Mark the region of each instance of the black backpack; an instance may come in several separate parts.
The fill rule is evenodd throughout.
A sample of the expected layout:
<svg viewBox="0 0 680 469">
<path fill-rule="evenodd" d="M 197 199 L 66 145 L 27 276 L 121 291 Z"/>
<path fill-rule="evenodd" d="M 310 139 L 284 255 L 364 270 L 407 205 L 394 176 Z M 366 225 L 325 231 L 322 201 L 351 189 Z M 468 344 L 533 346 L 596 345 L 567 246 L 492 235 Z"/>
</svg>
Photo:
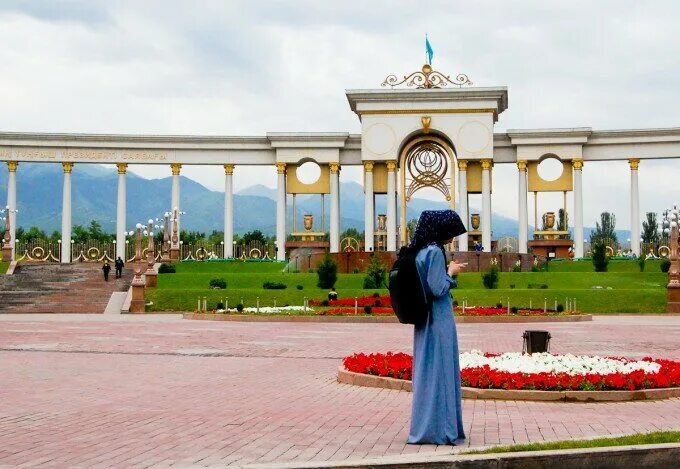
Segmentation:
<svg viewBox="0 0 680 469">
<path fill-rule="evenodd" d="M 416 264 L 416 257 L 421 249 L 404 246 L 399 251 L 395 262 L 390 271 L 389 278 L 389 290 L 392 306 L 400 323 L 419 325 L 426 322 L 430 313 L 431 304 L 425 292 Z"/>
</svg>

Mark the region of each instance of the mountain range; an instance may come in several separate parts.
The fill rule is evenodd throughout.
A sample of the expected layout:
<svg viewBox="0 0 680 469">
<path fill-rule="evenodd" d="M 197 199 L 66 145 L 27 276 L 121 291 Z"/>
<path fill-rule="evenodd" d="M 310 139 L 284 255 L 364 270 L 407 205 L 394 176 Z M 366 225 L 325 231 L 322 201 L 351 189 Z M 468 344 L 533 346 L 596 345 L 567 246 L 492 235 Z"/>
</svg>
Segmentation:
<svg viewBox="0 0 680 469">
<path fill-rule="evenodd" d="M 17 191 L 18 225 L 25 228 L 36 226 L 50 233 L 61 228 L 62 170 L 60 165 L 22 163 L 17 174 Z M 117 189 L 117 173 L 115 169 L 98 165 L 77 165 L 72 174 L 72 224 L 87 225 L 92 220 L 97 220 L 105 231 L 115 232 Z M 213 191 L 186 176 L 181 176 L 180 208 L 187 212 L 182 219 L 182 229 L 206 232 L 223 230 L 223 192 Z M 254 184 L 234 194 L 234 229 L 237 234 L 257 229 L 269 235 L 275 234 L 276 206 L 276 189 Z M 171 178 L 147 179 L 129 172 L 127 176 L 127 229 L 131 230 L 136 223 L 158 217 L 170 209 Z M 355 182 L 343 182 L 340 186 L 341 212 L 341 230 L 353 228 L 364 231 L 364 195 L 362 186 Z M 299 195 L 296 199 L 298 229 L 302 230 L 302 215 L 309 213 L 315 216 L 315 229 L 320 229 L 321 197 L 317 195 Z M 493 237 L 517 236 L 518 220 L 492 213 Z M 423 210 L 448 208 L 448 203 L 413 197 L 408 206 L 408 219 L 417 218 Z M 7 190 L 7 170 L 0 172 L 0 206 L 5 206 Z M 386 212 L 386 196 L 377 196 L 376 201 L 376 214 Z M 292 232 L 293 204 L 291 195 L 288 200 L 288 229 Z M 325 206 L 325 221 L 328 228 L 330 200 L 327 196 Z M 626 240 L 627 232 L 620 231 L 621 238 Z M 471 207 L 471 213 L 477 210 Z"/>
</svg>

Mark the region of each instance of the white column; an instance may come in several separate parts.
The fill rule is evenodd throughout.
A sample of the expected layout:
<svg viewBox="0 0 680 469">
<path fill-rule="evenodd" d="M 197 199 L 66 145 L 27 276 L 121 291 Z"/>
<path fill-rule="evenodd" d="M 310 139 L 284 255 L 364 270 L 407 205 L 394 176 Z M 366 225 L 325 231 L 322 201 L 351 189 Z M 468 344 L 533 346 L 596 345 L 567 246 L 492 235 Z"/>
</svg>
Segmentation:
<svg viewBox="0 0 680 469">
<path fill-rule="evenodd" d="M 458 160 L 459 177 L 458 182 L 459 192 L 460 216 L 465 226 L 469 231 L 470 227 L 469 223 L 468 190 L 467 189 L 467 160 Z M 467 232 L 458 238 L 459 246 L 459 251 L 468 251 L 468 236 Z"/>
<path fill-rule="evenodd" d="M 490 173 L 493 160 L 487 159 L 481 161 L 482 169 L 482 218 L 481 222 L 482 226 L 482 244 L 485 252 L 491 252 L 491 184 Z"/>
<path fill-rule="evenodd" d="M 172 178 L 171 201 L 171 206 L 172 210 L 177 209 L 177 231 L 179 237 L 180 235 L 180 224 L 181 218 L 180 211 L 181 213 L 180 200 L 180 173 L 182 165 L 178 163 L 171 164 Z"/>
<path fill-rule="evenodd" d="M 374 203 L 373 174 L 373 169 L 374 163 L 371 161 L 364 161 L 364 182 L 365 204 L 364 216 L 365 218 L 365 228 L 364 251 L 369 252 L 374 250 L 374 240 L 375 236 L 374 231 L 375 226 Z"/>
<path fill-rule="evenodd" d="M 7 205 L 9 208 L 9 213 L 6 213 L 10 221 L 10 235 L 12 250 L 12 260 L 14 258 L 16 243 L 15 235 L 16 235 L 17 219 L 16 212 L 17 208 L 16 199 L 16 172 L 18 165 L 18 161 L 8 161 L 7 164 L 9 173 L 8 174 L 7 199 Z"/>
<path fill-rule="evenodd" d="M 397 209 L 396 204 L 396 161 L 387 161 L 387 222 L 386 220 L 387 238 L 386 247 L 388 252 L 397 251 L 396 228 Z"/>
<path fill-rule="evenodd" d="M 330 252 L 335 253 L 339 252 L 340 244 L 340 204 L 339 181 L 340 163 L 330 163 L 330 187 L 331 197 L 329 237 L 330 241 Z"/>
<path fill-rule="evenodd" d="M 575 258 L 580 258 L 584 257 L 584 239 L 583 216 L 582 174 L 583 160 L 581 159 L 574 159 L 572 161 L 574 177 L 574 243 L 575 247 L 574 252 Z"/>
<path fill-rule="evenodd" d="M 125 234 L 126 230 L 126 177 L 127 163 L 117 163 L 118 177 L 117 200 L 116 236 L 116 256 L 126 260 L 125 245 L 126 238 Z"/>
<path fill-rule="evenodd" d="M 73 163 L 67 162 L 62 163 L 64 173 L 63 178 L 62 207 L 62 218 L 61 237 L 62 241 L 61 246 L 61 263 L 71 263 L 71 251 L 72 247 L 71 242 L 72 217 L 71 198 L 71 172 L 72 174 Z"/>
<path fill-rule="evenodd" d="M 636 256 L 640 256 L 640 239 L 641 233 L 640 220 L 639 197 L 638 175 L 639 159 L 630 159 L 629 161 L 631 172 L 631 235 L 631 249 Z"/>
<path fill-rule="evenodd" d="M 282 261 L 286 259 L 285 245 L 286 241 L 286 163 L 276 163 L 277 173 L 278 177 L 277 182 L 277 187 L 278 191 L 277 196 L 277 211 L 276 226 L 277 260 Z"/>
<path fill-rule="evenodd" d="M 518 249 L 519 253 L 528 253 L 528 248 L 527 244 L 528 238 L 528 214 L 527 199 L 528 195 L 527 190 L 527 162 L 524 160 L 517 161 L 519 184 L 518 198 L 519 202 L 518 207 L 519 216 L 518 239 Z"/>
<path fill-rule="evenodd" d="M 225 176 L 224 214 L 224 258 L 233 258 L 233 239 L 234 235 L 233 228 L 233 178 L 234 164 L 224 164 Z"/>
</svg>

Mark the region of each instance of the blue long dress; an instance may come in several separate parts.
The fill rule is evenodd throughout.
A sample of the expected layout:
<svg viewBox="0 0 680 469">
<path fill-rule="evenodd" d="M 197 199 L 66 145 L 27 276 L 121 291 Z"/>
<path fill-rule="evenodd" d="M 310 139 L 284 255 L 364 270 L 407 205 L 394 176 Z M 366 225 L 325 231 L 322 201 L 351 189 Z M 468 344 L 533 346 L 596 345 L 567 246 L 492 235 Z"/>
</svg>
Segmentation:
<svg viewBox="0 0 680 469">
<path fill-rule="evenodd" d="M 457 335 L 452 310 L 452 304 L 449 289 L 458 285 L 446 272 L 444 253 L 437 245 L 429 245 L 422 249 L 416 257 L 416 264 L 426 292 L 433 300 L 432 313 L 426 323 L 415 327 L 414 334 L 413 361 L 413 389 L 412 416 L 408 443 L 417 444 L 454 444 L 456 440 L 465 438 L 462 419 L 460 372 Z"/>
</svg>

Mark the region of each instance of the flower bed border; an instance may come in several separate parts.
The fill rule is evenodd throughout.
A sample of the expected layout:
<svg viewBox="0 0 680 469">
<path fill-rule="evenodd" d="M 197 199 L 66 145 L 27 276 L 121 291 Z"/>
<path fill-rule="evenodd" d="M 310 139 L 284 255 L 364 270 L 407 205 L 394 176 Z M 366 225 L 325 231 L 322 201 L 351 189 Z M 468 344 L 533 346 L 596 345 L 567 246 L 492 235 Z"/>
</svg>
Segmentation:
<svg viewBox="0 0 680 469">
<path fill-rule="evenodd" d="M 470 399 L 511 400 L 535 401 L 582 402 L 613 402 L 666 399 L 680 396 L 680 388 L 667 388 L 645 389 L 630 391 L 553 391 L 485 389 L 462 387 L 462 398 Z M 341 383 L 359 386 L 405 391 L 411 392 L 412 388 L 412 381 L 352 372 L 347 370 L 341 365 L 338 369 L 337 381 Z"/>
<path fill-rule="evenodd" d="M 398 323 L 396 316 L 329 316 L 317 314 L 311 315 L 255 314 L 194 313 L 183 313 L 183 318 L 191 320 L 233 321 L 252 322 L 316 322 L 343 323 Z M 546 316 L 520 316 L 516 315 L 504 316 L 455 316 L 456 324 L 469 323 L 518 323 L 569 322 L 592 321 L 592 314 L 580 314 L 578 315 Z"/>
</svg>

